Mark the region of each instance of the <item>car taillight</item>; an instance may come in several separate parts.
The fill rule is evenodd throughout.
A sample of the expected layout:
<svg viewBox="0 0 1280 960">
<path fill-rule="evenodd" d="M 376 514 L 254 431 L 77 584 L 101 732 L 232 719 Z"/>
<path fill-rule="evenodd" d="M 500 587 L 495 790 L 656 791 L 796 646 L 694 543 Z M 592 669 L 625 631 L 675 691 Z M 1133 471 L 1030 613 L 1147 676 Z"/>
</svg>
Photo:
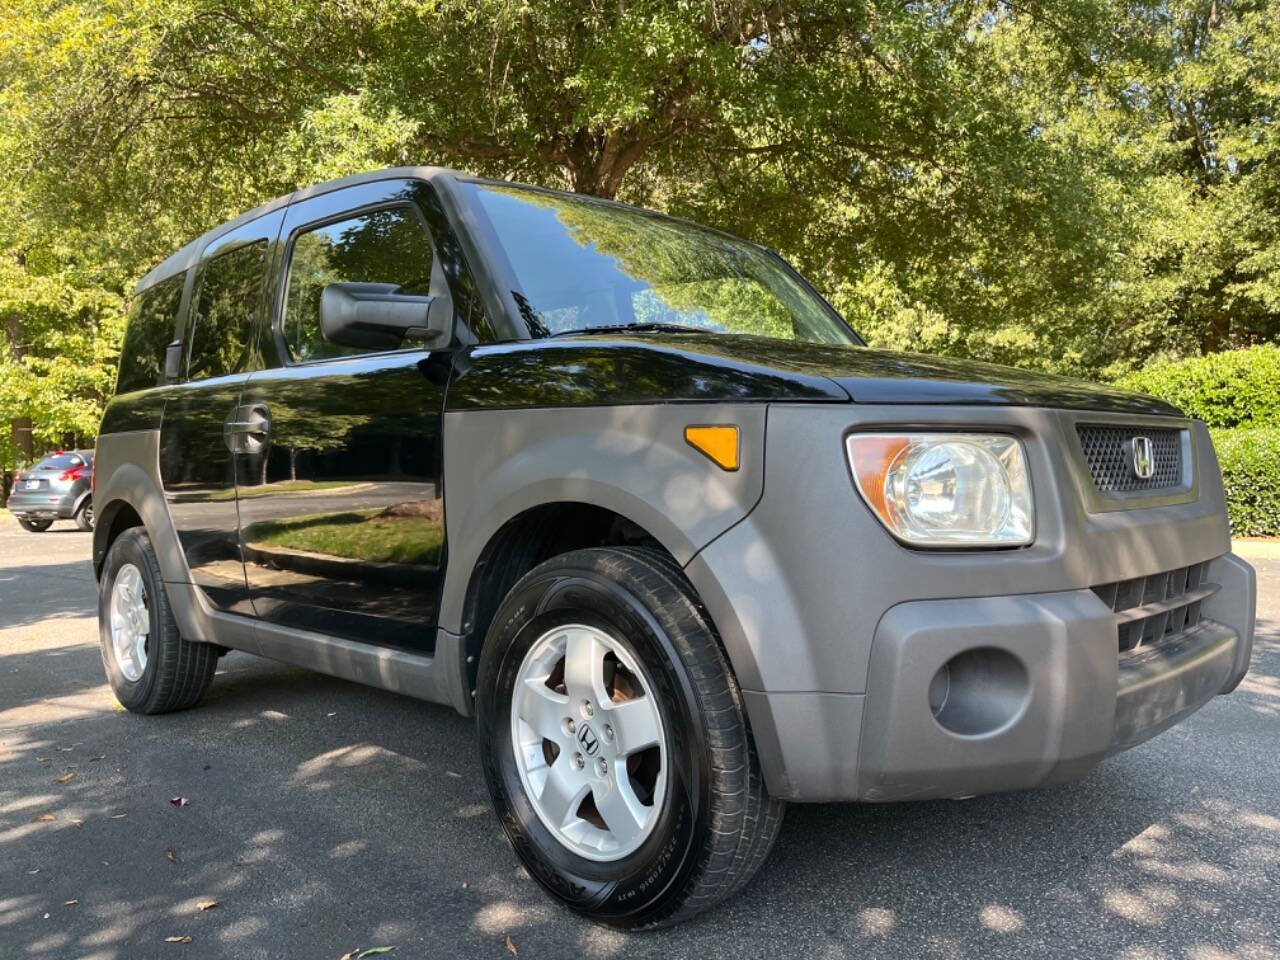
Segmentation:
<svg viewBox="0 0 1280 960">
<path fill-rule="evenodd" d="M 77 481 L 82 478 L 86 469 L 86 465 L 82 465 L 77 467 L 71 468 L 63 472 L 60 476 L 60 481 Z"/>
</svg>

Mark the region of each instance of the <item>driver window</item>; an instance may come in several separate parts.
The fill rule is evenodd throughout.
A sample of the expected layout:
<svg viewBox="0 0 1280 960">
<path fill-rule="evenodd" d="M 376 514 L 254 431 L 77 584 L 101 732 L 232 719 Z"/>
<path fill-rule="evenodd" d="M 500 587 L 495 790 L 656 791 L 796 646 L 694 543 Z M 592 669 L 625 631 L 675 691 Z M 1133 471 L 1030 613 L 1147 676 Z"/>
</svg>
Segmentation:
<svg viewBox="0 0 1280 960">
<path fill-rule="evenodd" d="M 282 326 L 291 360 L 301 362 L 370 352 L 364 348 L 342 346 L 328 342 L 322 335 L 320 316 L 321 293 L 327 284 L 343 282 L 395 283 L 404 294 L 429 295 L 432 270 L 432 247 L 421 220 L 411 207 L 394 207 L 306 229 L 297 235 L 292 243 Z"/>
</svg>

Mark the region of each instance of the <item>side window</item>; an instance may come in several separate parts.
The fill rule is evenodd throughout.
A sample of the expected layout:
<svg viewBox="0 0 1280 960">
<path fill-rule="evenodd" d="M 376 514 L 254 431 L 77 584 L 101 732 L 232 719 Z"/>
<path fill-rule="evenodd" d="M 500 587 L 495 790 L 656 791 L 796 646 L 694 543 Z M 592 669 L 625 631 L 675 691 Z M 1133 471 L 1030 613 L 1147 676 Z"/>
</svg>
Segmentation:
<svg viewBox="0 0 1280 960">
<path fill-rule="evenodd" d="M 320 318 L 321 295 L 326 284 L 344 282 L 394 283 L 406 294 L 425 295 L 430 292 L 432 265 L 431 244 L 416 211 L 405 206 L 382 210 L 312 228 L 297 235 L 292 245 L 282 327 L 291 360 L 304 361 L 362 353 L 363 349 L 336 345 L 323 339 Z"/>
<path fill-rule="evenodd" d="M 122 344 L 116 392 L 120 394 L 156 387 L 162 383 L 166 347 L 173 340 L 176 322 L 186 277 L 185 272 L 154 285 L 140 292 L 134 299 L 130 309 Z"/>
<path fill-rule="evenodd" d="M 260 240 L 215 257 L 204 265 L 193 314 L 188 365 L 188 379 L 197 380 L 243 371 L 247 366 L 254 326 L 263 291 L 267 242 Z"/>
</svg>

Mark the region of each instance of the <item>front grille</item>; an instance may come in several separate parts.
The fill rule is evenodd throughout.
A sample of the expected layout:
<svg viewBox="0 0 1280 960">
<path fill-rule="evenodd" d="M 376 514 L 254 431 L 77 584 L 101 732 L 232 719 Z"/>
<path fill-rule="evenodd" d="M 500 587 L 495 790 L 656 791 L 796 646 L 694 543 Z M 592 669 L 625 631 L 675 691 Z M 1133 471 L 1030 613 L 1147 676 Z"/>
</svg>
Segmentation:
<svg viewBox="0 0 1280 960">
<path fill-rule="evenodd" d="M 1080 423 L 1075 426 L 1095 487 L 1104 494 L 1121 494 L 1160 490 L 1181 486 L 1183 478 L 1183 430 L 1178 428 L 1125 426 Z M 1140 436 L 1151 440 L 1154 465 L 1153 476 L 1145 479 L 1138 477 L 1134 469 L 1131 440 Z"/>
<path fill-rule="evenodd" d="M 1161 573 L 1119 581 L 1093 587 L 1095 594 L 1115 612 L 1119 653 L 1146 647 L 1190 630 L 1200 623 L 1202 602 L 1220 588 L 1207 580 L 1209 560 Z"/>
</svg>

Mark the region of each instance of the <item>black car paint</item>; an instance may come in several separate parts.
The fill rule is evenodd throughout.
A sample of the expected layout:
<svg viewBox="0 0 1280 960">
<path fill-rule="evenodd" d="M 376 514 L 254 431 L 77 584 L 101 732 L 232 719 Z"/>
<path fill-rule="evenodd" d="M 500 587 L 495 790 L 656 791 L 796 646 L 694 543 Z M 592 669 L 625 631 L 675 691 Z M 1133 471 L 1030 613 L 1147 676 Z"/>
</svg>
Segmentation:
<svg viewBox="0 0 1280 960">
<path fill-rule="evenodd" d="M 622 328 L 615 333 L 544 338 L 472 349 L 461 364 L 461 375 L 450 390 L 449 409 L 592 405 L 692 401 L 852 401 L 870 404 L 951 404 L 1041 406 L 1149 415 L 1179 415 L 1177 409 L 1157 399 L 1061 377 L 971 361 L 854 347 L 843 347 L 711 333 L 630 333 Z"/>
<path fill-rule="evenodd" d="M 185 383 L 118 397 L 108 406 L 101 433 L 155 428 L 163 422 L 161 464 L 167 497 L 194 579 L 222 606 L 296 627 L 430 653 L 447 548 L 444 542 L 434 563 L 400 564 L 266 548 L 258 542 L 255 525 L 352 516 L 354 525 L 389 510 L 443 525 L 441 428 L 444 410 L 721 401 L 1034 405 L 1164 415 L 1178 412 L 1157 400 L 1042 374 L 943 358 L 705 333 L 626 333 L 531 339 L 492 238 L 479 231 L 453 176 L 441 173 L 429 182 L 389 178 L 307 195 L 244 220 L 231 233 L 258 232 L 270 240 L 264 308 L 259 311 L 251 368 L 217 382 Z M 390 202 L 415 203 L 428 223 L 453 296 L 457 328 L 453 345 L 432 351 L 413 349 L 290 366 L 279 327 L 288 236 L 295 224 Z M 272 420 L 272 433 L 261 450 L 229 451 L 224 424 L 255 409 Z M 312 499 L 273 485 L 296 479 L 322 484 Z M 308 448 L 297 427 L 305 421 L 308 433 L 342 438 L 340 444 Z M 190 275 L 176 330 L 184 331 L 195 277 Z"/>
</svg>

